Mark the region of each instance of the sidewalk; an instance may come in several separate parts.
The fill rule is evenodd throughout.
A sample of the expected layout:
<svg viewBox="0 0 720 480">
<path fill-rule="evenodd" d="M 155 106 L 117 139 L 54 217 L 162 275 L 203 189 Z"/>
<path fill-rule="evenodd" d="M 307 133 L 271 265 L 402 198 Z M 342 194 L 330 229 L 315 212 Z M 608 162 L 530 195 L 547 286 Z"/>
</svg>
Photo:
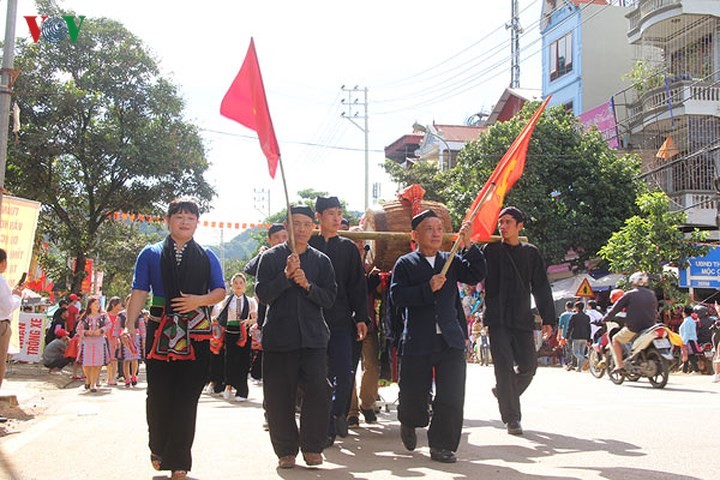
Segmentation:
<svg viewBox="0 0 720 480">
<path fill-rule="evenodd" d="M 72 380 L 70 366 L 61 372 L 49 373 L 47 368 L 40 364 L 18 363 L 9 363 L 7 369 L 6 376 L 0 388 L 0 414 L 9 420 L 5 423 L 0 425 L 0 438 L 25 431 L 31 422 L 45 412 L 55 404 L 54 399 L 64 390 L 82 385 L 82 380 Z"/>
</svg>

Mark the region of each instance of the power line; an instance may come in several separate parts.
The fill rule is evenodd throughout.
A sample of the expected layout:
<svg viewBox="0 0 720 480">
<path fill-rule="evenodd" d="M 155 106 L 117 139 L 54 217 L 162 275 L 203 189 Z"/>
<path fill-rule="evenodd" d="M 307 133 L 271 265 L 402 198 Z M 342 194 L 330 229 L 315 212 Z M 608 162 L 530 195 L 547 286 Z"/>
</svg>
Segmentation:
<svg viewBox="0 0 720 480">
<path fill-rule="evenodd" d="M 388 110 L 376 113 L 376 115 L 384 115 L 394 113 L 412 108 L 417 108 L 433 104 L 453 97 L 466 92 L 487 82 L 497 77 L 500 74 L 496 74 L 486 77 L 497 70 L 507 62 L 510 57 L 506 57 L 480 72 L 476 72 L 468 77 L 456 80 L 451 86 L 450 89 L 431 98 L 422 100 L 422 96 L 425 95 L 428 90 L 418 95 L 418 102 L 411 105 Z M 601 6 L 598 10 L 583 20 L 580 24 L 581 26 L 610 7 L 620 0 L 614 0 L 611 2 Z M 542 41 L 542 37 L 539 37 L 521 49 L 521 52 L 526 52 L 529 48 Z M 542 47 L 525 56 L 524 61 L 532 57 L 542 51 Z M 530 28 L 522 35 L 526 35 L 540 24 L 540 19 L 532 24 Z M 591 7 L 592 4 L 588 3 L 580 7 L 580 13 Z M 573 16 L 568 16 L 559 22 L 557 26 L 561 25 L 565 22 L 570 20 Z M 447 89 L 447 83 L 435 85 L 442 91 L 443 87 Z M 505 41 L 500 45 L 505 45 L 509 42 Z M 499 47 L 491 47 L 491 51 Z"/>
<path fill-rule="evenodd" d="M 282 140 L 281 143 L 301 145 L 347 151 L 365 151 L 365 148 L 346 147 L 337 145 L 321 144 L 303 141 L 286 140 Z M 257 135 L 252 135 L 239 134 L 205 128 L 199 128 L 199 130 L 204 132 L 226 136 L 257 141 Z M 384 153 L 384 150 L 376 149 L 369 149 L 370 152 L 379 153 Z"/>
</svg>

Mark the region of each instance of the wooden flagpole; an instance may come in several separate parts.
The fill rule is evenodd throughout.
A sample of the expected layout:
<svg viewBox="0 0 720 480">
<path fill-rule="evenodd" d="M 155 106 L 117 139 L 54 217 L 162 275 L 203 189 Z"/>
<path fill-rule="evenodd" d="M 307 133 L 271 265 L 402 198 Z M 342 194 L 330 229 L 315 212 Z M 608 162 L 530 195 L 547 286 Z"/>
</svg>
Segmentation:
<svg viewBox="0 0 720 480">
<path fill-rule="evenodd" d="M 464 236 L 458 233 L 457 238 L 450 252 L 448 259 L 445 263 L 440 273 L 442 275 L 446 275 L 449 268 L 460 246 L 464 240 Z M 476 206 L 469 216 L 469 221 L 472 222 L 479 212 L 480 208 L 488 201 L 492 198 L 496 188 L 496 184 L 492 183 L 481 201 Z"/>
<path fill-rule="evenodd" d="M 294 229 L 292 221 L 291 212 L 291 206 L 290 204 L 287 186 L 282 159 L 281 156 L 278 156 L 278 162 L 280 170 L 286 202 L 287 216 L 287 225 L 289 236 L 289 240 L 291 251 L 296 254 Z"/>
</svg>

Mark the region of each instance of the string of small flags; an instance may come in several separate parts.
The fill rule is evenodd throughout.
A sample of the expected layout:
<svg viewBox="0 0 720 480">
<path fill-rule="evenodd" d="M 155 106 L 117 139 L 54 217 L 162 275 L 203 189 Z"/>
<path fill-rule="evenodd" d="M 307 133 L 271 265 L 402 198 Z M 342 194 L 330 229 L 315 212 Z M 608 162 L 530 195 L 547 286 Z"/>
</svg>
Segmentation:
<svg viewBox="0 0 720 480">
<path fill-rule="evenodd" d="M 203 227 L 223 229 L 233 229 L 244 230 L 249 228 L 252 229 L 269 229 L 272 224 L 266 223 L 244 222 L 229 222 L 219 221 L 201 220 L 199 225 Z M 147 215 L 143 214 L 133 214 L 121 212 L 115 212 L 111 215 L 114 220 L 135 222 L 156 223 L 164 223 L 164 217 L 160 216 Z"/>
</svg>

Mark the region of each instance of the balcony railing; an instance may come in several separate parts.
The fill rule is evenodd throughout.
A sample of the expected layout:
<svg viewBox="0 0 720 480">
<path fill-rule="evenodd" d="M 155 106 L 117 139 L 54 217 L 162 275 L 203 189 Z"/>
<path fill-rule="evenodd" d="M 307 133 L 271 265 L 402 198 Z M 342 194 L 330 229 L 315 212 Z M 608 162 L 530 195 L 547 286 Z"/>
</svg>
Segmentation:
<svg viewBox="0 0 720 480">
<path fill-rule="evenodd" d="M 718 202 L 716 193 L 707 191 L 686 191 L 668 194 L 675 204 L 679 204 L 678 209 L 682 209 L 687 215 L 687 219 L 686 223 L 689 225 L 715 225 L 718 212 Z"/>
<path fill-rule="evenodd" d="M 720 102 L 720 86 L 715 82 L 706 82 L 687 80 L 670 84 L 669 90 L 663 85 L 644 94 L 635 102 L 628 106 L 628 114 L 631 125 L 635 125 L 643 121 L 644 117 L 662 110 L 669 110 L 670 104 L 674 109 L 684 105 L 689 101 L 708 102 Z"/>
<path fill-rule="evenodd" d="M 640 20 L 649 14 L 661 9 L 671 6 L 677 5 L 682 3 L 682 0 L 639 0 L 638 3 L 637 8 L 628 14 L 629 26 L 630 31 L 632 31 L 638 27 Z"/>
</svg>

